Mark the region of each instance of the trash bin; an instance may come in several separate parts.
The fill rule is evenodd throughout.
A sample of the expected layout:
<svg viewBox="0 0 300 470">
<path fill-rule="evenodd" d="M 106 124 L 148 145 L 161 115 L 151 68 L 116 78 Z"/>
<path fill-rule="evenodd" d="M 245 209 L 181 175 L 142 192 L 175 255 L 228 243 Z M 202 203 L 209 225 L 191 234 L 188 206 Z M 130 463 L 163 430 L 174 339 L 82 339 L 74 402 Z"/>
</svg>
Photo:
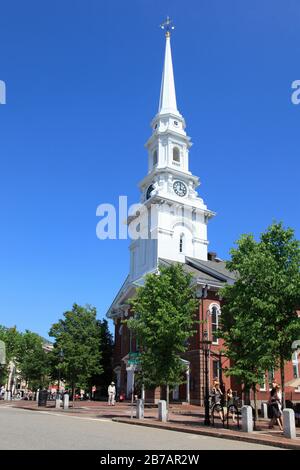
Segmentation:
<svg viewBox="0 0 300 470">
<path fill-rule="evenodd" d="M 46 406 L 47 402 L 48 391 L 46 390 L 41 390 L 39 393 L 38 402 L 38 406 Z"/>
</svg>

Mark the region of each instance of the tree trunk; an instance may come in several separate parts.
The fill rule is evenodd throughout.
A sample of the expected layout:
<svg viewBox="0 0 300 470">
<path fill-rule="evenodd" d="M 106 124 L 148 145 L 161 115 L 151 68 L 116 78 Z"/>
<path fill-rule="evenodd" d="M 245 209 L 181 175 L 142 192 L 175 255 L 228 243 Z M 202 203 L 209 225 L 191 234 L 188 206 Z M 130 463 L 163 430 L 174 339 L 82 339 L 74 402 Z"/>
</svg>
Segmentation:
<svg viewBox="0 0 300 470">
<path fill-rule="evenodd" d="M 281 406 L 282 404 L 282 409 L 286 408 L 285 407 L 285 383 L 284 366 L 284 359 L 283 355 L 280 355 L 280 369 L 281 381 L 282 397 L 282 401 Z"/>
<path fill-rule="evenodd" d="M 257 421 L 258 417 L 257 400 L 257 396 L 256 385 L 254 382 L 252 386 L 253 390 L 254 407 L 255 413 L 255 418 Z"/>
<path fill-rule="evenodd" d="M 249 386 L 245 384 L 244 385 L 244 390 L 243 388 L 244 396 L 244 404 L 246 405 L 250 405 L 250 393 Z"/>
<path fill-rule="evenodd" d="M 167 384 L 166 389 L 166 401 L 167 415 L 167 419 L 168 421 L 169 409 L 169 384 Z"/>
<path fill-rule="evenodd" d="M 166 387 L 166 401 L 167 409 L 169 409 L 169 384 L 167 384 Z"/>
<path fill-rule="evenodd" d="M 74 410 L 75 400 L 75 385 L 72 381 L 72 396 L 73 408 Z"/>
</svg>

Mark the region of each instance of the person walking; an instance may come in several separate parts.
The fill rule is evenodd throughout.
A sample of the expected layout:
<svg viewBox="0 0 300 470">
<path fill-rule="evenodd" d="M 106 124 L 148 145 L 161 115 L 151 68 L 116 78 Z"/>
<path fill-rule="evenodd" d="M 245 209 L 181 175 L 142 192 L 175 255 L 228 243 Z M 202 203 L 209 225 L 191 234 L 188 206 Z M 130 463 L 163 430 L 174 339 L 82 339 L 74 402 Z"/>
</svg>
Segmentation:
<svg viewBox="0 0 300 470">
<path fill-rule="evenodd" d="M 223 392 L 221 391 L 220 384 L 218 380 L 214 380 L 214 384 L 212 389 L 211 391 L 211 395 L 213 403 L 214 408 L 213 409 L 217 411 L 219 414 L 221 420 L 223 423 L 223 416 L 221 403 L 221 399 L 223 395 Z"/>
<path fill-rule="evenodd" d="M 114 406 L 115 404 L 115 400 L 116 390 L 114 382 L 110 382 L 112 383 L 108 386 L 108 405 L 110 406 Z"/>
<path fill-rule="evenodd" d="M 270 404 L 271 418 L 269 424 L 269 428 L 271 429 L 273 428 L 276 421 L 281 431 L 282 429 L 282 420 L 281 399 L 281 395 L 280 386 L 276 384 L 276 386 L 272 388 L 272 389 L 270 393 L 269 406 Z"/>
<path fill-rule="evenodd" d="M 231 388 L 230 387 L 227 391 L 226 395 L 227 407 L 227 414 L 229 414 L 229 409 L 231 405 L 232 407 L 231 411 L 230 413 L 232 417 L 232 422 L 235 423 L 236 423 L 235 416 L 234 408 L 233 407 L 234 403 L 233 392 Z"/>
</svg>

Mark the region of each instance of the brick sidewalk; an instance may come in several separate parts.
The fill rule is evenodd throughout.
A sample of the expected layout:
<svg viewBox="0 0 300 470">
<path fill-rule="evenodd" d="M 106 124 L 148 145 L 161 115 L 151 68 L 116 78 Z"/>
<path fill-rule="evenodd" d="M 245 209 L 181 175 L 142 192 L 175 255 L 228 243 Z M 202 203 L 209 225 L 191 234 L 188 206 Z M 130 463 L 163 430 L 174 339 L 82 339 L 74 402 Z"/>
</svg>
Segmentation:
<svg viewBox="0 0 300 470">
<path fill-rule="evenodd" d="M 68 410 L 58 409 L 55 408 L 55 402 L 48 402 L 46 407 L 38 407 L 36 402 L 20 400 L 19 401 L 7 402 L 1 401 L 0 406 L 3 405 L 19 408 L 38 411 L 52 411 L 57 413 L 68 414 L 74 416 L 87 416 L 95 419 L 100 418 L 105 418 L 124 423 L 165 429 L 209 436 L 214 437 L 237 440 L 291 449 L 296 449 L 300 450 L 300 428 L 297 428 L 297 439 L 293 440 L 285 438 L 280 430 L 276 427 L 270 430 L 268 427 L 268 420 L 263 419 L 259 419 L 257 423 L 256 430 L 252 433 L 245 433 L 237 429 L 237 425 L 229 423 L 229 429 L 223 427 L 219 418 L 215 416 L 215 426 L 204 426 L 204 410 L 198 406 L 188 405 L 170 405 L 169 416 L 169 421 L 164 423 L 157 421 L 157 406 L 151 405 L 145 407 L 144 420 L 137 420 L 135 417 L 135 406 L 131 407 L 130 403 L 118 403 L 114 406 L 110 406 L 105 402 L 100 402 L 76 401 Z"/>
</svg>

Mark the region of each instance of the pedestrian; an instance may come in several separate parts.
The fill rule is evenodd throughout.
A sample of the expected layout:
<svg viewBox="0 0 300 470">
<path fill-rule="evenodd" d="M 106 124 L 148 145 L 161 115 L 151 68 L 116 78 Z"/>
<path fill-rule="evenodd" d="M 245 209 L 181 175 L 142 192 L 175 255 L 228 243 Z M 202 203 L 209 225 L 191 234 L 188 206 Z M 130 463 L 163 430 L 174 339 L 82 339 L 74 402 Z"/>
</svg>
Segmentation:
<svg viewBox="0 0 300 470">
<path fill-rule="evenodd" d="M 229 407 L 232 406 L 232 412 L 231 410 L 232 420 L 234 424 L 235 422 L 235 414 L 233 406 L 234 404 L 233 392 L 231 388 L 230 387 L 227 391 L 226 395 L 227 403 L 227 414 L 229 414 Z"/>
<path fill-rule="evenodd" d="M 280 386 L 276 384 L 272 389 L 270 393 L 269 404 L 270 408 L 270 412 L 271 418 L 269 424 L 269 428 L 272 429 L 276 423 L 276 421 L 279 427 L 281 431 L 282 429 L 282 418 L 281 401 L 281 397 L 282 395 L 280 390 Z"/>
<path fill-rule="evenodd" d="M 221 399 L 223 395 L 223 393 L 221 390 L 219 381 L 215 379 L 213 387 L 211 391 L 211 395 L 213 400 L 214 410 L 216 410 L 219 414 L 221 420 L 223 421 L 223 416 L 222 412 Z"/>
<path fill-rule="evenodd" d="M 114 382 L 110 382 L 112 383 L 108 386 L 108 405 L 110 406 L 114 406 L 115 404 L 115 400 L 116 390 Z"/>
</svg>

